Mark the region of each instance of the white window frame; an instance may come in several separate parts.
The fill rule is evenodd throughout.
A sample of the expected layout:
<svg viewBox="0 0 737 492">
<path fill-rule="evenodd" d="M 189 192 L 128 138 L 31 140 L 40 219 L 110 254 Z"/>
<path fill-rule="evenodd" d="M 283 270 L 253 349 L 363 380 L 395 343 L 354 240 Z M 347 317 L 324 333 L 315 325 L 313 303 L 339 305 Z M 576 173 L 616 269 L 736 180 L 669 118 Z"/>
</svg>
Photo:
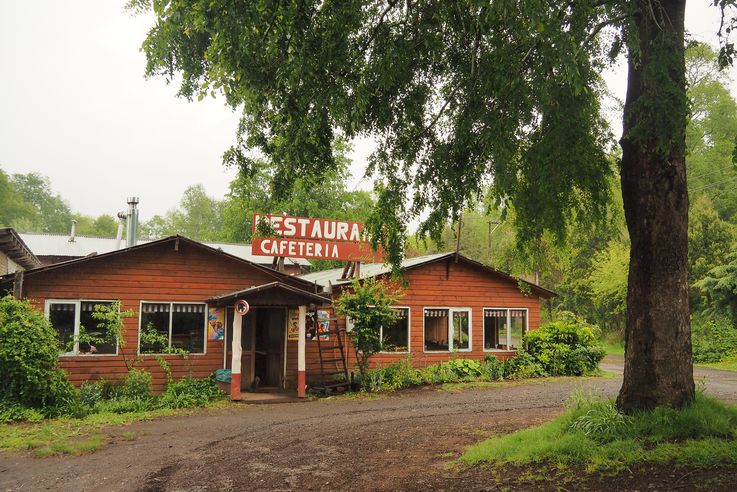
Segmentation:
<svg viewBox="0 0 737 492">
<path fill-rule="evenodd" d="M 411 308 L 408 306 L 391 306 L 392 309 L 399 310 L 404 309 L 407 313 L 407 350 L 397 351 L 380 351 L 379 354 L 407 354 L 411 352 Z M 383 325 L 380 328 L 380 340 L 383 346 Z"/>
<path fill-rule="evenodd" d="M 506 345 L 508 348 L 511 344 L 511 310 L 520 311 L 525 311 L 525 325 L 523 329 L 523 337 L 529 330 L 529 308 L 509 307 L 484 307 L 482 313 L 485 323 L 485 314 L 487 310 L 506 310 L 507 330 L 507 336 Z M 511 348 L 503 349 L 487 349 L 486 346 L 485 339 L 486 333 L 485 328 L 482 323 L 483 338 L 482 347 L 484 352 L 496 352 L 498 353 L 513 352 L 519 349 L 509 349 Z"/>
<path fill-rule="evenodd" d="M 423 353 L 437 353 L 441 354 L 457 352 L 471 352 L 473 349 L 473 322 L 472 324 L 473 311 L 471 307 L 423 307 L 422 311 L 423 323 L 422 333 L 423 335 Z M 425 310 L 448 310 L 448 328 L 449 346 L 448 350 L 427 350 L 425 340 L 426 332 L 425 319 L 426 321 Z M 468 312 L 468 328 L 469 344 L 468 348 L 460 349 L 456 349 L 454 346 L 454 329 L 452 321 L 454 312 L 464 311 Z"/>
<path fill-rule="evenodd" d="M 169 301 L 160 301 L 142 300 L 139 302 L 138 321 L 138 341 L 137 354 L 140 356 L 165 356 L 174 354 L 164 352 L 160 353 L 141 353 L 141 341 L 142 315 L 143 313 L 142 308 L 143 304 L 170 304 L 169 315 L 169 334 L 168 332 L 169 343 L 168 348 L 171 349 L 171 340 L 172 336 L 174 305 L 202 305 L 204 308 L 204 315 L 203 332 L 204 340 L 202 352 L 189 352 L 188 355 L 206 355 L 207 351 L 208 333 L 207 334 L 208 307 L 207 303 L 203 302 Z"/>
<path fill-rule="evenodd" d="M 89 357 L 111 357 L 119 355 L 119 347 L 120 341 L 116 339 L 115 349 L 115 353 L 111 354 L 83 353 L 79 353 L 79 338 L 81 314 L 81 303 L 114 303 L 119 301 L 114 300 L 92 299 L 46 299 L 44 307 L 45 318 L 50 321 L 50 306 L 53 304 L 66 304 L 75 306 L 74 336 L 75 342 L 72 351 L 59 354 L 60 357 L 74 357 L 78 356 Z"/>
</svg>

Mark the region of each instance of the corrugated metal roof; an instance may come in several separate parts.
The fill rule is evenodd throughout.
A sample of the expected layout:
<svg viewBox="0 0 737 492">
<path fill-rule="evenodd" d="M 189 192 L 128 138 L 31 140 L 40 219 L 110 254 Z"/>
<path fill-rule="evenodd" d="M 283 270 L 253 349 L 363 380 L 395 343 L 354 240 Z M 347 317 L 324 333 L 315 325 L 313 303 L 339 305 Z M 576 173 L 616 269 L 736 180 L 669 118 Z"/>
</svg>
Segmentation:
<svg viewBox="0 0 737 492">
<path fill-rule="evenodd" d="M 327 287 L 330 282 L 334 285 L 349 284 L 351 280 L 341 279 L 343 268 L 327 270 L 301 275 L 300 277 L 306 280 L 317 283 L 323 287 Z M 391 272 L 391 268 L 388 264 L 376 263 L 361 263 L 360 268 L 360 276 L 363 278 L 377 276 Z M 443 257 L 455 254 L 446 252 L 404 259 L 401 264 L 402 269 L 409 268 L 437 260 Z"/>
<path fill-rule="evenodd" d="M 72 242 L 68 234 L 21 233 L 20 236 L 34 254 L 38 256 L 58 256 L 83 257 L 94 253 L 99 254 L 115 251 L 117 242 L 115 238 L 107 238 L 84 236 L 76 236 Z M 271 256 L 253 255 L 251 244 L 221 243 L 202 243 L 211 247 L 246 260 L 263 265 L 271 265 L 273 260 Z M 309 266 L 311 262 L 302 258 L 286 258 L 293 264 L 304 266 Z M 121 242 L 121 249 L 127 246 L 125 238 Z M 139 240 L 137 244 L 147 244 L 149 240 Z"/>
</svg>

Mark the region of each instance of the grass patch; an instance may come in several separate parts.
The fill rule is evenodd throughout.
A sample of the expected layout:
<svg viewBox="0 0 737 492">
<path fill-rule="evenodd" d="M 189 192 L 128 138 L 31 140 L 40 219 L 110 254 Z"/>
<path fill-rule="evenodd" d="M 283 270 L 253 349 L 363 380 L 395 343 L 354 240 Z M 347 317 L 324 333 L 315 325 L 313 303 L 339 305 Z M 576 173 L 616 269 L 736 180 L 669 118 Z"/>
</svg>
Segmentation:
<svg viewBox="0 0 737 492">
<path fill-rule="evenodd" d="M 75 455 L 93 452 L 105 445 L 108 436 L 102 432 L 103 427 L 127 425 L 134 422 L 150 420 L 166 416 L 190 414 L 194 409 L 158 409 L 148 411 L 125 413 L 121 414 L 109 412 L 91 414 L 83 418 L 73 418 L 65 417 L 47 420 L 37 423 L 0 424 L 0 450 L 21 451 L 29 450 L 40 457 L 64 454 L 71 454 Z M 136 437 L 134 432 L 126 432 L 121 435 L 122 440 L 132 440 Z M 209 408 L 226 406 L 228 404 L 220 401 L 208 406 Z"/>
<path fill-rule="evenodd" d="M 615 354 L 624 355 L 624 342 L 620 341 L 602 340 L 602 344 L 607 354 Z"/>
<path fill-rule="evenodd" d="M 737 371 L 737 356 L 732 356 L 722 361 L 713 363 L 698 363 L 694 365 L 701 367 L 717 369 L 732 371 Z"/>
<path fill-rule="evenodd" d="M 631 416 L 619 415 L 612 401 L 577 395 L 573 397 L 566 412 L 554 420 L 544 425 L 489 439 L 471 447 L 460 459 L 471 464 L 487 463 L 506 464 L 521 466 L 533 464 L 551 464 L 557 467 L 582 466 L 588 471 L 621 471 L 638 464 L 670 464 L 680 466 L 709 467 L 737 463 L 737 407 L 699 394 L 694 404 L 680 411 L 665 407 Z"/>
</svg>

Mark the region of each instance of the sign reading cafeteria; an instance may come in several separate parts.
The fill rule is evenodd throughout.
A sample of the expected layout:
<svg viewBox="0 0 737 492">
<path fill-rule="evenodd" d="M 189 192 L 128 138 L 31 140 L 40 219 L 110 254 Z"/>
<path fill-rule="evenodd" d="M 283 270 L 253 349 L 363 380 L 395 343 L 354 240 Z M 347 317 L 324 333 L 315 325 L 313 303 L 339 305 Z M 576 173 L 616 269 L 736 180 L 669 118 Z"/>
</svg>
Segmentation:
<svg viewBox="0 0 737 492">
<path fill-rule="evenodd" d="M 307 258 L 331 260 L 383 262 L 382 253 L 373 251 L 369 243 L 362 223 L 337 220 L 308 218 L 265 214 L 254 214 L 252 226 L 252 252 L 258 255 Z M 263 231 L 264 227 L 258 228 L 260 224 L 273 232 L 266 237 L 258 230 Z"/>
</svg>

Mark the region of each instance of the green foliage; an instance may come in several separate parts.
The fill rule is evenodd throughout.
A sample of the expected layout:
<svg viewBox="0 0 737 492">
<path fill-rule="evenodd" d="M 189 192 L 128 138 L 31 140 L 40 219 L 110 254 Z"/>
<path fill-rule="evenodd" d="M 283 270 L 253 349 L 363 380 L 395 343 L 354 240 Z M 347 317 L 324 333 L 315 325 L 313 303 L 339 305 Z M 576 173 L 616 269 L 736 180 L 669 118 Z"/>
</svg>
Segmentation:
<svg viewBox="0 0 737 492">
<path fill-rule="evenodd" d="M 600 334 L 598 327 L 591 325 L 569 313 L 563 316 L 561 320 L 547 324 L 525 335 L 526 351 L 533 359 L 540 364 L 545 372 L 553 376 L 566 375 L 573 375 L 578 376 L 594 372 L 606 352 L 599 342 Z"/>
<path fill-rule="evenodd" d="M 704 299 L 705 305 L 709 307 L 706 309 L 712 313 L 722 310 L 728 312 L 734 322 L 737 322 L 737 253 L 733 253 L 728 256 L 728 262 L 724 264 L 717 266 L 708 271 L 703 278 L 695 283 L 695 287 L 699 290 Z"/>
<path fill-rule="evenodd" d="M 169 384 L 158 400 L 158 405 L 163 408 L 170 408 L 172 409 L 205 406 L 209 403 L 223 398 L 226 396 L 218 387 L 213 376 L 206 379 L 202 379 L 184 378 L 174 384 Z"/>
<path fill-rule="evenodd" d="M 141 236 L 155 239 L 178 234 L 199 241 L 219 241 L 225 239 L 223 232 L 224 224 L 223 212 L 225 205 L 224 201 L 208 196 L 202 184 L 198 184 L 187 187 L 184 192 L 178 209 L 169 210 L 164 217 L 157 215 L 147 222 L 141 224 Z M 250 223 L 247 217 L 240 218 L 246 223 Z"/>
<path fill-rule="evenodd" d="M 600 72 L 608 58 L 596 26 L 604 20 L 620 25 L 624 8 L 618 3 L 603 5 L 597 2 L 520 2 L 512 8 L 506 3 L 380 2 L 309 2 L 281 4 L 257 1 L 242 6 L 235 20 L 226 2 L 219 0 L 203 4 L 189 0 L 155 3 L 131 0 L 134 10 L 152 10 L 155 22 L 142 46 L 147 58 L 146 76 L 163 75 L 169 80 L 181 80 L 178 95 L 190 99 L 222 94 L 229 105 L 244 111 L 235 146 L 225 153 L 224 161 L 250 171 L 249 150 L 258 150 L 270 158 L 273 171 L 268 189 L 283 198 L 301 181 L 309 188 L 318 185 L 337 166 L 332 144 L 337 138 L 371 134 L 381 137 L 378 148 L 370 160 L 369 172 L 378 174 L 375 189 L 379 203 L 368 222 L 374 239 L 385 246 L 396 264 L 405 242 L 407 223 L 414 218 L 425 218 L 420 230 L 438 239 L 447 218 L 456 218 L 467 202 L 476 198 L 493 175 L 492 200 L 514 202 L 522 245 L 545 229 L 562 233 L 574 209 L 580 215 L 599 216 L 607 197 L 606 177 L 612 173 L 604 151 L 611 137 L 599 113 Z M 412 189 L 411 201 L 404 199 Z"/>
<path fill-rule="evenodd" d="M 274 170 L 268 162 L 257 160 L 250 161 L 247 169 L 240 168 L 237 177 L 230 183 L 230 189 L 224 208 L 224 230 L 227 240 L 251 242 L 251 219 L 254 213 L 274 213 L 308 217 L 321 217 L 345 220 L 365 221 L 374 203 L 369 193 L 362 191 L 346 191 L 350 162 L 348 155 L 351 147 L 340 139 L 333 144 L 333 153 L 337 168 L 326 171 L 319 184 L 310 183 L 298 178 L 293 182 L 291 198 L 280 199 L 270 192 L 270 186 Z M 327 267 L 338 266 L 331 262 L 319 261 L 316 266 Z"/>
<path fill-rule="evenodd" d="M 727 360 L 737 355 L 737 329 L 729 318 L 723 315 L 710 316 L 703 314 L 698 314 L 692 318 L 692 345 L 694 362 L 703 363 L 715 363 Z"/>
<path fill-rule="evenodd" d="M 147 399 L 151 393 L 152 377 L 151 373 L 147 371 L 139 369 L 132 369 L 127 374 L 124 381 L 123 396 L 130 398 Z"/>
<path fill-rule="evenodd" d="M 60 349 L 56 333 L 41 312 L 33 308 L 28 301 L 20 301 L 9 295 L 0 299 L 0 375 L 0 401 L 14 401 L 22 405 L 38 409 L 45 413 L 55 413 L 75 399 L 75 390 L 67 380 L 65 375 L 57 366 L 57 359 Z"/>
<path fill-rule="evenodd" d="M 462 458 L 465 462 L 524 465 L 546 463 L 563 465 L 583 465 L 587 470 L 619 471 L 635 465 L 646 463 L 697 466 L 713 466 L 737 463 L 737 407 L 699 394 L 693 404 L 679 410 L 663 406 L 651 411 L 625 416 L 617 412 L 613 402 L 596 397 L 574 396 L 569 403 L 568 410 L 553 421 L 541 426 L 490 439 L 477 444 L 469 449 Z"/>
<path fill-rule="evenodd" d="M 60 195 L 56 194 L 52 191 L 50 181 L 45 177 L 36 173 L 29 173 L 25 174 L 14 174 L 10 180 L 13 188 L 27 206 L 27 211 L 16 221 L 10 224 L 22 231 L 32 231 L 56 233 L 63 233 L 68 232 L 71 226 L 72 214 L 67 204 Z"/>
<path fill-rule="evenodd" d="M 401 295 L 390 283 L 372 277 L 364 279 L 355 279 L 352 283 L 351 290 L 343 292 L 336 304 L 337 311 L 341 314 L 350 317 L 355 327 L 348 334 L 356 353 L 359 371 L 363 375 L 367 372 L 369 360 L 372 356 L 382 350 L 380 331 L 381 326 L 390 326 L 396 319 L 396 314 L 392 307 Z"/>
<path fill-rule="evenodd" d="M 44 420 L 44 414 L 37 410 L 21 404 L 12 400 L 6 400 L 4 397 L 0 399 L 0 424 L 15 422 L 38 422 Z"/>
<path fill-rule="evenodd" d="M 420 385 L 453 383 L 483 381 L 496 381 L 543 377 L 548 376 L 539 364 L 528 354 L 521 351 L 515 357 L 505 361 L 501 361 L 492 356 L 488 356 L 482 361 L 471 359 L 464 359 L 456 358 L 422 368 L 413 368 L 411 355 L 386 366 L 370 369 L 360 376 L 360 385 L 362 390 L 371 392 L 380 391 L 392 391 Z"/>
<path fill-rule="evenodd" d="M 727 263 L 730 252 L 735 248 L 735 226 L 723 220 L 719 217 L 712 200 L 707 196 L 703 195 L 697 197 L 691 207 L 689 214 L 689 254 L 690 280 L 693 284 L 704 278 L 711 269 Z"/>
</svg>

